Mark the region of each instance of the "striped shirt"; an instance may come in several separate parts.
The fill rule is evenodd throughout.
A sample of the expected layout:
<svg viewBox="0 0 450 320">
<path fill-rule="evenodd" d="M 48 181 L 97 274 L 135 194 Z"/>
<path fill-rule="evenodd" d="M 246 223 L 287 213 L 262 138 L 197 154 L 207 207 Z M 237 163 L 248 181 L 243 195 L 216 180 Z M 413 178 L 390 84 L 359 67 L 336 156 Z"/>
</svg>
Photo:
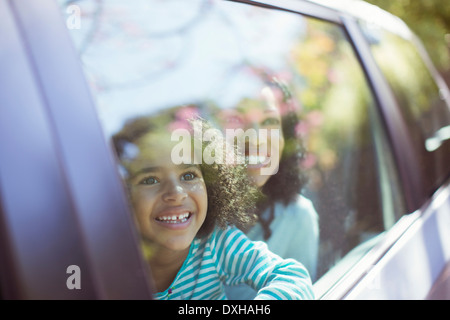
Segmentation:
<svg viewBox="0 0 450 320">
<path fill-rule="evenodd" d="M 234 285 L 246 283 L 259 292 L 255 299 L 265 300 L 298 299 L 314 299 L 311 281 L 308 273 L 302 264 L 292 259 L 283 259 L 269 251 L 266 244 L 262 242 L 249 240 L 244 233 L 236 228 L 228 228 L 224 230 L 216 228 L 210 236 L 200 239 L 195 239 L 191 245 L 189 253 L 173 282 L 164 292 L 155 293 L 155 299 L 166 300 L 199 300 L 226 299 L 225 291 L 223 284 Z"/>
</svg>

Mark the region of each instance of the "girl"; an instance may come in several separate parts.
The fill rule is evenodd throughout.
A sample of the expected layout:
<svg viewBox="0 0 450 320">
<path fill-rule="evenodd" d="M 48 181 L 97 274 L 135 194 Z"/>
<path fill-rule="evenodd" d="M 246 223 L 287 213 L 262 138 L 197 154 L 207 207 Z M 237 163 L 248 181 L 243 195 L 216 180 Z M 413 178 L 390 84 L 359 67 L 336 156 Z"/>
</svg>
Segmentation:
<svg viewBox="0 0 450 320">
<path fill-rule="evenodd" d="M 170 130 L 178 126 L 193 127 L 177 117 L 177 111 L 155 118 L 145 117 L 137 119 L 126 125 L 113 139 L 118 155 L 127 175 L 126 180 L 137 223 L 145 245 L 151 244 L 152 250 L 149 260 L 156 290 L 155 299 L 226 299 L 224 284 L 231 285 L 246 283 L 253 287 L 258 293 L 255 299 L 313 299 L 312 285 L 307 271 L 301 264 L 293 260 L 284 260 L 269 251 L 264 243 L 250 241 L 235 225 L 243 229 L 252 222 L 252 216 L 248 214 L 258 193 L 247 180 L 244 168 L 237 165 L 213 163 L 208 165 L 203 161 L 199 164 L 174 164 L 172 151 L 175 144 L 170 138 Z M 218 140 L 207 143 L 201 140 L 202 150 L 214 143 L 220 145 L 223 141 Z"/>
</svg>

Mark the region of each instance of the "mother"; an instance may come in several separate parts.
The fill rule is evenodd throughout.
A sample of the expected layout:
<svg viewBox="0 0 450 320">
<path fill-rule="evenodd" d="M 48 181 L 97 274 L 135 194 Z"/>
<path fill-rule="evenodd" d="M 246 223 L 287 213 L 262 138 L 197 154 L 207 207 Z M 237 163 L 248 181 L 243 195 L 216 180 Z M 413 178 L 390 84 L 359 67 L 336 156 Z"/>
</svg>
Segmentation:
<svg viewBox="0 0 450 320">
<path fill-rule="evenodd" d="M 241 78 L 236 82 L 241 91 L 232 108 L 222 108 L 216 114 L 219 123 L 223 129 L 244 129 L 267 130 L 267 139 L 260 139 L 256 142 L 249 139 L 239 144 L 248 161 L 247 172 L 254 182 L 263 192 L 264 198 L 259 201 L 257 210 L 258 220 L 257 224 L 245 233 L 252 240 L 265 241 L 271 251 L 284 258 L 292 258 L 304 264 L 313 280 L 316 272 L 319 240 L 318 216 L 311 201 L 301 194 L 306 182 L 306 176 L 301 168 L 301 162 L 304 156 L 304 150 L 301 139 L 296 134 L 299 122 L 297 113 L 299 111 L 287 85 L 278 77 L 271 74 L 262 69 L 246 68 L 241 75 L 236 75 L 235 79 Z M 229 299 L 250 299 L 255 295 L 246 288 L 230 288 L 226 291 Z M 278 129 L 281 134 L 274 142 L 270 131 Z M 268 153 L 268 159 L 257 150 L 271 150 L 272 154 Z M 279 159 L 279 166 L 274 166 L 271 162 Z M 241 86 L 245 86 L 250 90 L 243 90 Z M 233 90 L 229 90 L 227 94 L 233 94 Z M 262 169 L 266 169 L 266 174 L 262 174 Z M 270 172 L 269 168 L 276 168 Z"/>
</svg>

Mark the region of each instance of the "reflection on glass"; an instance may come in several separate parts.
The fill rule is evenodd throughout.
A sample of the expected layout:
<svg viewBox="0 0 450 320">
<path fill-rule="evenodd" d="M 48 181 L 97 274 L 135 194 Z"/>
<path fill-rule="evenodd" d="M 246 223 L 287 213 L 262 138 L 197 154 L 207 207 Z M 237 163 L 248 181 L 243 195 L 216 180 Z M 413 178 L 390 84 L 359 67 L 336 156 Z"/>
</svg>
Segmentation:
<svg viewBox="0 0 450 320">
<path fill-rule="evenodd" d="M 242 232 L 230 225 L 245 229 L 254 219 L 253 211 L 258 190 L 248 179 L 244 165 L 234 162 L 220 163 L 205 161 L 208 148 L 216 151 L 227 149 L 233 159 L 234 148 L 226 148 L 226 139 L 205 139 L 209 130 L 215 130 L 204 120 L 185 118 L 177 118 L 187 107 L 180 107 L 152 117 L 139 117 L 128 123 L 112 138 L 125 173 L 125 180 L 137 223 L 154 281 L 155 299 L 226 299 L 224 285 L 239 285 L 244 283 L 258 290 L 258 299 L 310 299 L 314 297 L 310 278 L 304 266 L 293 260 L 282 260 L 259 243 L 250 241 Z M 189 151 L 189 158 L 181 164 L 175 159 L 178 146 Z M 173 138 L 173 134 L 185 130 L 187 134 L 181 141 Z M 192 146 L 200 145 L 200 149 L 192 150 Z"/>
<path fill-rule="evenodd" d="M 313 279 L 319 279 L 353 249 L 386 230 L 384 218 L 385 199 L 380 174 L 381 163 L 376 142 L 379 138 L 374 123 L 373 100 L 360 66 L 343 30 L 336 25 L 287 12 L 251 6 L 237 2 L 201 0 L 192 1 L 176 0 L 169 1 L 141 0 L 130 3 L 117 0 L 91 1 L 75 1 L 81 12 L 81 29 L 70 30 L 97 103 L 99 116 L 107 138 L 122 130 L 127 120 L 179 106 L 186 106 L 175 113 L 171 126 L 180 127 L 193 112 L 212 122 L 226 138 L 227 129 L 233 131 L 231 142 L 235 142 L 247 165 L 247 177 L 266 195 L 258 204 L 258 221 L 254 227 L 244 229 L 250 238 L 264 241 L 272 251 L 284 258 L 294 258 L 304 264 Z M 346 264 L 333 281 L 344 275 L 368 249 L 364 248 L 353 255 L 352 263 Z M 395 180 L 395 174 L 389 172 L 388 176 Z M 64 7 L 72 2 L 61 1 Z M 130 145 L 128 152 L 137 151 Z"/>
<path fill-rule="evenodd" d="M 236 141 L 238 149 L 245 157 L 248 175 L 256 186 L 263 192 L 263 198 L 258 202 L 257 209 L 258 220 L 256 225 L 245 233 L 250 239 L 266 242 L 270 250 L 285 258 L 293 258 L 305 265 L 314 280 L 317 266 L 319 239 L 318 215 L 311 201 L 300 193 L 306 184 L 306 177 L 300 166 L 304 153 L 303 143 L 297 133 L 299 122 L 298 115 L 299 107 L 292 95 L 286 79 L 287 74 L 274 74 L 267 68 L 255 67 L 247 65 L 236 70 L 219 92 L 213 94 L 212 104 L 217 110 L 210 111 L 223 131 L 240 130 L 242 136 L 237 135 L 230 143 Z M 251 299 L 257 294 L 248 287 L 227 287 L 227 296 L 232 299 Z M 237 94 L 232 104 L 228 93 Z M 252 129 L 256 132 L 254 140 L 249 133 Z M 228 90 L 233 87 L 241 90 Z M 238 144 L 241 138 L 245 143 Z M 276 136 L 272 132 L 280 132 Z"/>
</svg>

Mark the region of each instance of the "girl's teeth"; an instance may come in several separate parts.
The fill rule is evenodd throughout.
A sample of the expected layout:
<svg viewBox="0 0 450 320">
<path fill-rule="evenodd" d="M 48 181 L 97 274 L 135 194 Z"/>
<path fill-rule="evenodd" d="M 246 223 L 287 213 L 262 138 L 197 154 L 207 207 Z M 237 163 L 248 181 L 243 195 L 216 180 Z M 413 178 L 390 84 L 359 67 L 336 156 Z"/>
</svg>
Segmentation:
<svg viewBox="0 0 450 320">
<path fill-rule="evenodd" d="M 169 223 L 181 223 L 187 221 L 188 217 L 189 217 L 190 213 L 184 213 L 186 214 L 181 214 L 177 216 L 164 216 L 157 218 L 157 220 Z"/>
</svg>

